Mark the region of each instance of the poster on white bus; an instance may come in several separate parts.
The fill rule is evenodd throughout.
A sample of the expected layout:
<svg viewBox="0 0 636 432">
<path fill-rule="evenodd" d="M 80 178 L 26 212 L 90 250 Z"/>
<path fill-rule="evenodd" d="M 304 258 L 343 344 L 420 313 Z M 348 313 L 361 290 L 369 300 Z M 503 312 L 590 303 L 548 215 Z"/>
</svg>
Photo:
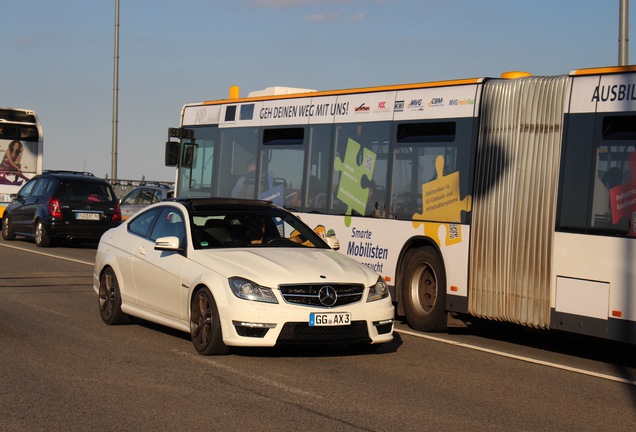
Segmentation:
<svg viewBox="0 0 636 432">
<path fill-rule="evenodd" d="M 35 174 L 36 170 L 36 155 L 37 143 L 18 140 L 0 140 L 0 154 L 2 154 L 2 160 L 0 163 L 0 184 L 4 185 L 21 186 Z"/>
</svg>

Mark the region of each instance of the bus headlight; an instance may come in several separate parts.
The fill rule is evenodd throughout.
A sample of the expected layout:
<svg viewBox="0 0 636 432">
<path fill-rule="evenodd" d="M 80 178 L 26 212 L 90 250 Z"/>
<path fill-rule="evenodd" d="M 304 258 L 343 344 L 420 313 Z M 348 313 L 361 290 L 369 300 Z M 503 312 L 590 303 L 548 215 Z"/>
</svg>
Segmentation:
<svg viewBox="0 0 636 432">
<path fill-rule="evenodd" d="M 278 303 L 273 291 L 269 288 L 261 286 L 249 280 L 237 277 L 229 278 L 229 285 L 234 295 L 239 298 L 249 300 L 270 303 Z"/>
<path fill-rule="evenodd" d="M 369 290 L 369 294 L 366 302 L 371 302 L 385 298 L 389 296 L 389 291 L 388 286 L 382 276 L 379 276 L 378 280 L 375 285 L 371 286 Z"/>
</svg>

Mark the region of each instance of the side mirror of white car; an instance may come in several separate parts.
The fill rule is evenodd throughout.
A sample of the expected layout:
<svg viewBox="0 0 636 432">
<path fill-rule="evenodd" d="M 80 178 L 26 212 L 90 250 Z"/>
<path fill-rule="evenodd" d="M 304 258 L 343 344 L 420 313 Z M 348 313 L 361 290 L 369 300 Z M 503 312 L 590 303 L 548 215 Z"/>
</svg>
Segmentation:
<svg viewBox="0 0 636 432">
<path fill-rule="evenodd" d="M 340 246 L 339 240 L 335 236 L 331 236 L 325 238 L 326 243 L 333 249 L 335 250 L 339 250 Z"/>
<path fill-rule="evenodd" d="M 157 250 L 173 251 L 177 251 L 181 250 L 180 245 L 180 241 L 178 237 L 174 236 L 169 236 L 165 237 L 161 237 L 156 239 L 154 249 Z"/>
</svg>

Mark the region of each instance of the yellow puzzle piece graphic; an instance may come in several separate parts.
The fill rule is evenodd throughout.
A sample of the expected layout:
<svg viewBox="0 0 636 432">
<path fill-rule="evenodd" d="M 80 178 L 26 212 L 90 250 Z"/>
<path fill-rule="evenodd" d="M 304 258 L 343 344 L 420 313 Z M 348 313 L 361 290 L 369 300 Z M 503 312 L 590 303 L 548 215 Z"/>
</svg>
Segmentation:
<svg viewBox="0 0 636 432">
<path fill-rule="evenodd" d="M 413 214 L 413 224 L 415 228 L 423 224 L 423 220 L 436 221 L 444 221 L 452 223 L 430 223 L 424 224 L 424 233 L 433 239 L 441 247 L 438 231 L 441 225 L 446 226 L 446 239 L 445 244 L 449 245 L 461 242 L 461 228 L 458 224 L 461 220 L 461 211 L 469 212 L 471 208 L 472 200 L 470 196 L 460 199 L 460 182 L 459 171 L 443 176 L 444 159 L 441 155 L 436 158 L 435 165 L 437 175 L 436 179 L 422 185 L 422 202 L 423 212 Z"/>
</svg>

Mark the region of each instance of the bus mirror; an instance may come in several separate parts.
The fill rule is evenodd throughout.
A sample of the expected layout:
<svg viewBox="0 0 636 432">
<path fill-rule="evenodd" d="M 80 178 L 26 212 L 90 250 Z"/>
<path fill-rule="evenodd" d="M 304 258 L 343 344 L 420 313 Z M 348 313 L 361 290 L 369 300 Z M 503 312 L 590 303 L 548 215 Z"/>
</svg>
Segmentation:
<svg viewBox="0 0 636 432">
<path fill-rule="evenodd" d="M 168 137 L 171 138 L 177 138 L 181 139 L 182 138 L 190 139 L 194 138 L 194 131 L 190 129 L 180 128 L 169 128 L 168 131 Z"/>
<path fill-rule="evenodd" d="M 175 167 L 178 165 L 179 149 L 180 143 L 176 141 L 167 141 L 165 148 L 165 166 L 171 167 Z"/>
</svg>

